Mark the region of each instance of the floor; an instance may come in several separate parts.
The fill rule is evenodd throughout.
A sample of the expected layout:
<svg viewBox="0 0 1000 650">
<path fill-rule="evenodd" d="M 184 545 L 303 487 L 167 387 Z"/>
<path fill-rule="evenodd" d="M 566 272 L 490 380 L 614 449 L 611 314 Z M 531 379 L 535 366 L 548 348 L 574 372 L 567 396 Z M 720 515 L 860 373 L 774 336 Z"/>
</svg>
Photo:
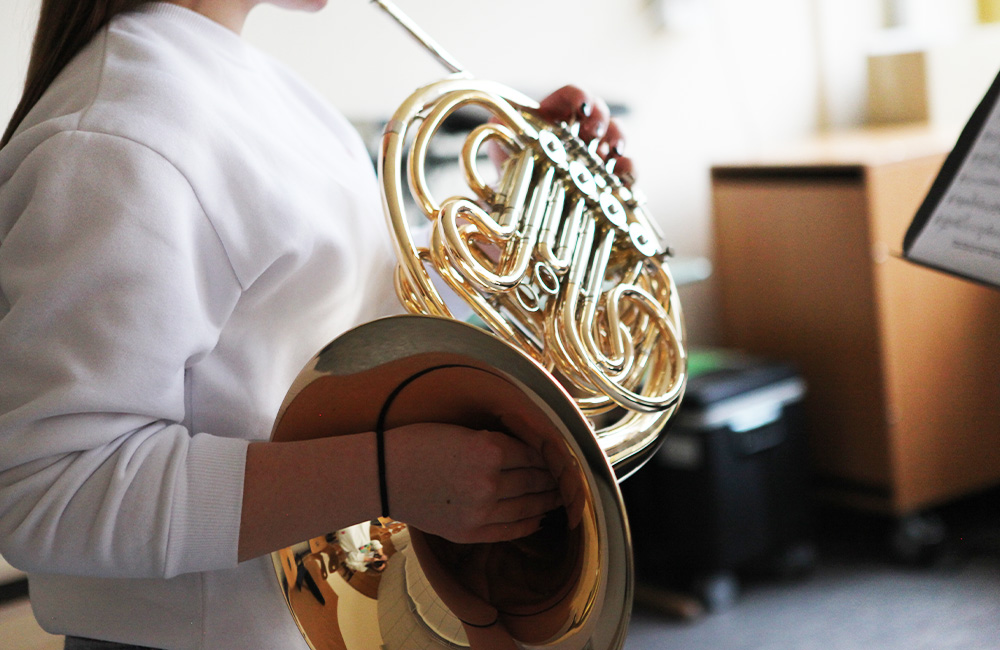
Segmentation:
<svg viewBox="0 0 1000 650">
<path fill-rule="evenodd" d="M 997 650 L 1000 646 L 1000 560 L 976 560 L 957 567 L 908 569 L 884 564 L 832 563 L 819 567 L 813 576 L 798 583 L 767 583 L 748 586 L 734 608 L 689 622 L 679 622 L 649 608 L 636 608 L 624 650 L 890 650 Z"/>
<path fill-rule="evenodd" d="M 657 608 L 652 597 L 641 599 L 634 612 L 625 650 L 1000 650 L 1000 491 L 994 491 L 930 512 L 927 520 L 941 525 L 946 536 L 917 550 L 899 542 L 899 525 L 895 521 L 835 511 L 825 512 L 817 534 L 818 559 L 813 571 L 796 579 L 755 576 L 740 582 L 740 592 L 731 609 L 683 619 L 677 616 L 676 608 Z"/>
<path fill-rule="evenodd" d="M 63 646 L 62 638 L 47 634 L 39 628 L 31 613 L 29 603 L 22 598 L 17 600 L 0 604 L 0 646 L 7 650 L 61 650 Z"/>
</svg>

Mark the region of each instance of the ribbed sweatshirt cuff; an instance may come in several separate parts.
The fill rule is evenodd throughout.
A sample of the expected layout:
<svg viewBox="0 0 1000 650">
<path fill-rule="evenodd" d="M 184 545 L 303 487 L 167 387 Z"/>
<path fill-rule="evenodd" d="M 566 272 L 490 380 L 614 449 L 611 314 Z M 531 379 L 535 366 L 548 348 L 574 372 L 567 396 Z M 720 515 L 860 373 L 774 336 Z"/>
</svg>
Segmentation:
<svg viewBox="0 0 1000 650">
<path fill-rule="evenodd" d="M 192 437 L 186 465 L 186 495 L 174 509 L 168 554 L 167 577 L 183 573 L 234 567 L 237 562 L 247 448 L 250 441 L 202 434 Z"/>
</svg>

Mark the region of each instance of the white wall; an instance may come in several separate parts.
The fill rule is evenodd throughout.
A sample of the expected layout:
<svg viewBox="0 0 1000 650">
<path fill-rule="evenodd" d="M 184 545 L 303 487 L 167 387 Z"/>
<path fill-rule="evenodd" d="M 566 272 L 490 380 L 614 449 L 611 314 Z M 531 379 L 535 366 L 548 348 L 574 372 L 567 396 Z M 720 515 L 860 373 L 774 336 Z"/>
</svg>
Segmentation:
<svg viewBox="0 0 1000 650">
<path fill-rule="evenodd" d="M 657 0 L 676 10 L 690 10 L 683 28 L 664 28 L 653 0 L 397 0 L 408 13 L 479 77 L 500 81 L 537 97 L 565 83 L 576 83 L 632 109 L 623 122 L 629 136 L 629 153 L 637 163 L 640 183 L 671 244 L 683 257 L 711 254 L 708 167 L 714 161 L 749 155 L 823 127 L 856 124 L 863 111 L 863 43 L 881 14 L 878 0 Z M 312 16 L 263 7 L 250 16 L 245 37 L 289 63 L 350 117 L 368 119 L 386 115 L 416 86 L 440 77 L 442 69 L 368 0 L 331 0 L 328 8 Z M 0 15 L 0 111 L 6 117 L 16 102 L 38 0 L 1 0 Z M 690 330 L 694 341 L 713 341 L 716 328 L 709 282 L 684 289 Z"/>
<path fill-rule="evenodd" d="M 35 25 L 37 21 L 38 0 L 1 0 L 0 5 L 0 121 L 5 129 L 9 116 L 15 108 L 23 81 Z"/>
<path fill-rule="evenodd" d="M 477 76 L 500 81 L 537 97 L 565 83 L 578 84 L 632 109 L 624 121 L 641 186 L 671 245 L 683 256 L 698 256 L 710 253 L 708 168 L 710 161 L 759 150 L 776 141 L 800 136 L 815 129 L 818 115 L 817 51 L 812 29 L 812 2 L 797 0 L 688 0 L 695 9 L 695 24 L 682 31 L 663 29 L 649 0 L 508 0 L 502 3 L 483 0 L 399 0 L 404 9 Z M 249 23 L 246 36 L 303 71 L 350 116 L 382 115 L 391 110 L 416 86 L 439 77 L 443 70 L 386 16 L 363 0 L 334 0 L 326 11 L 311 18 L 263 8 Z M 708 283 L 684 290 L 692 339 L 711 340 L 716 334 Z M 297 48 L 286 45 L 290 38 L 298 39 Z"/>
</svg>

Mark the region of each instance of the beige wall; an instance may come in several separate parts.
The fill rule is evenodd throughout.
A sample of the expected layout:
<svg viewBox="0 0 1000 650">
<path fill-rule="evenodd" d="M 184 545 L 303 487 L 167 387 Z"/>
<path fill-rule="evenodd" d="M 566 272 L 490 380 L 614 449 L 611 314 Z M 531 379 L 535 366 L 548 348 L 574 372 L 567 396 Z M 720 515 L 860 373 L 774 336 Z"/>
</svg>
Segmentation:
<svg viewBox="0 0 1000 650">
<path fill-rule="evenodd" d="M 711 254 L 708 167 L 712 161 L 747 155 L 825 127 L 855 124 L 863 113 L 863 38 L 882 17 L 874 0 L 506 0 L 398 0 L 401 5 L 477 76 L 501 81 L 536 97 L 564 83 L 577 83 L 631 109 L 624 122 L 629 137 L 629 154 L 637 161 L 640 183 L 669 241 L 681 256 L 706 256 Z M 370 119 L 386 115 L 416 86 L 439 77 L 441 68 L 367 0 L 331 0 L 328 8 L 313 16 L 263 7 L 251 15 L 245 36 L 294 67 L 351 118 Z M 0 5 L 0 114 L 8 115 L 16 100 L 38 0 L 1 0 Z M 711 342 L 716 328 L 709 282 L 684 289 L 692 339 Z M 657 1 L 695 14 L 684 28 L 664 28 L 655 9 Z"/>
</svg>

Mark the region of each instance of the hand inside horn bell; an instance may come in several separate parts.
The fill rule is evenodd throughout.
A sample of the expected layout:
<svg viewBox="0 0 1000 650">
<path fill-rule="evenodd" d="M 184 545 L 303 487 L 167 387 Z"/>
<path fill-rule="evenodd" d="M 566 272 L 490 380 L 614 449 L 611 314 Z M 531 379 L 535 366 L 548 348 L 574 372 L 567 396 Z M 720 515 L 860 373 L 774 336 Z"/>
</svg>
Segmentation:
<svg viewBox="0 0 1000 650">
<path fill-rule="evenodd" d="M 527 536 L 537 531 L 545 514 L 562 504 L 557 484 L 541 454 L 532 447 L 506 434 L 493 431 L 479 431 L 456 425 L 437 423 L 419 423 L 397 427 L 386 432 L 387 479 L 394 517 L 422 530 L 459 543 L 478 543 L 507 541 Z"/>
</svg>

